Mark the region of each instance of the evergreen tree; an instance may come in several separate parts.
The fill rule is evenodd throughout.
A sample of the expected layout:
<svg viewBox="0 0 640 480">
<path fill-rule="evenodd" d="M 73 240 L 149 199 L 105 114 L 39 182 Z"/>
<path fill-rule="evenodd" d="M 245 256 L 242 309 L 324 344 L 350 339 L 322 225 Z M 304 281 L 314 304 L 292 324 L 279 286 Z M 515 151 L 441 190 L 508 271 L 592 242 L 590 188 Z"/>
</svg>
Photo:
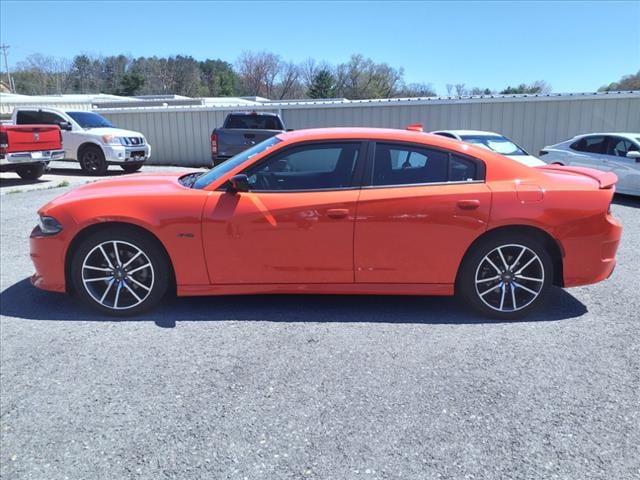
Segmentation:
<svg viewBox="0 0 640 480">
<path fill-rule="evenodd" d="M 325 69 L 321 70 L 314 76 L 308 92 L 309 98 L 330 98 L 335 95 L 335 87 L 336 87 L 334 78 L 330 71 Z"/>
</svg>

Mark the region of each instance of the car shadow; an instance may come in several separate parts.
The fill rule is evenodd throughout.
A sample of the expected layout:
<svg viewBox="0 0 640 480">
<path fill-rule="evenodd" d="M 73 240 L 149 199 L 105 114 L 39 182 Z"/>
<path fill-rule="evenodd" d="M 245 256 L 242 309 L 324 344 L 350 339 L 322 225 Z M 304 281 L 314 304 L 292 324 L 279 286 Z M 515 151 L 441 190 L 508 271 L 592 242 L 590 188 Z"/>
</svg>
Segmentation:
<svg viewBox="0 0 640 480">
<path fill-rule="evenodd" d="M 119 318 L 98 314 L 68 295 L 42 291 L 32 286 L 27 278 L 9 287 L 0 294 L 0 311 L 3 315 L 30 320 L 67 321 L 153 321 L 158 327 L 173 328 L 180 321 L 248 321 L 293 322 L 403 323 L 427 324 L 479 324 L 496 322 L 469 311 L 454 297 L 319 295 L 257 295 L 167 298 L 155 310 L 138 316 Z M 547 305 L 523 318 L 519 322 L 557 321 L 583 316 L 587 311 L 586 306 L 564 290 L 555 287 L 549 292 Z"/>
<path fill-rule="evenodd" d="M 621 194 L 615 194 L 612 203 L 619 205 L 632 207 L 636 208 L 640 208 L 640 197 L 636 196 L 627 195 Z"/>
</svg>

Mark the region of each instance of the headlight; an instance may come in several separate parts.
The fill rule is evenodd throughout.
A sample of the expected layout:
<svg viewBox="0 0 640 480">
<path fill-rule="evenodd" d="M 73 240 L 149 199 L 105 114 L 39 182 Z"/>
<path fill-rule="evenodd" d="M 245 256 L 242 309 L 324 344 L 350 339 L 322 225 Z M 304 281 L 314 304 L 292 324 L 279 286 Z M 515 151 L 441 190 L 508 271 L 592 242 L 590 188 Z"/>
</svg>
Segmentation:
<svg viewBox="0 0 640 480">
<path fill-rule="evenodd" d="M 62 227 L 58 221 L 55 218 L 47 216 L 39 216 L 39 220 L 38 225 L 42 233 L 46 235 L 51 235 L 56 234 L 62 231 Z"/>
<path fill-rule="evenodd" d="M 112 135 L 103 135 L 102 138 L 103 143 L 113 145 L 120 145 L 122 144 L 121 137 L 119 137 Z"/>
</svg>

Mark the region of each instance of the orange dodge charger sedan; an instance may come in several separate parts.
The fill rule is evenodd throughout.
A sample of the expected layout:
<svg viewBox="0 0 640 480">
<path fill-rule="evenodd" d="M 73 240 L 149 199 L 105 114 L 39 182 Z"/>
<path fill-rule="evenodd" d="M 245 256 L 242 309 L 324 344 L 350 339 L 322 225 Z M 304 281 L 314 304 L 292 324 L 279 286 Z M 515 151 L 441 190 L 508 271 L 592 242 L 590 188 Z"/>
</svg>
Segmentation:
<svg viewBox="0 0 640 480">
<path fill-rule="evenodd" d="M 40 222 L 31 235 L 31 256 L 36 268 L 31 283 L 45 290 L 73 293 L 104 313 L 133 316 L 157 304 L 169 288 L 175 288 L 179 296 L 284 293 L 430 295 L 458 295 L 482 314 L 500 319 L 518 318 L 539 304 L 552 284 L 568 287 L 599 282 L 612 274 L 622 227 L 610 214 L 616 175 L 589 169 L 548 165 L 532 168 L 480 147 L 419 131 L 364 128 L 332 128 L 286 132 L 258 144 L 205 173 L 142 174 L 97 182 L 72 190 L 39 209 Z"/>
</svg>

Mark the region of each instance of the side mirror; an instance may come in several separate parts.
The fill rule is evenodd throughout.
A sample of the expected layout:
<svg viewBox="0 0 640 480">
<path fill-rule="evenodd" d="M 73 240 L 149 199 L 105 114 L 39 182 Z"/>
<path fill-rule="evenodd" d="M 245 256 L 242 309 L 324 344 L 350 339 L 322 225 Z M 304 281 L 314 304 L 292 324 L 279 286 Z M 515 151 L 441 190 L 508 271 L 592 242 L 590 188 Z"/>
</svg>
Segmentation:
<svg viewBox="0 0 640 480">
<path fill-rule="evenodd" d="M 70 122 L 62 121 L 58 123 L 61 130 L 70 131 L 72 130 L 72 126 Z"/>
<path fill-rule="evenodd" d="M 249 181 L 247 175 L 243 174 L 239 174 L 233 176 L 229 179 L 230 185 L 226 191 L 233 194 L 241 192 L 248 192 L 250 189 Z"/>
<path fill-rule="evenodd" d="M 626 153 L 627 158 L 634 159 L 637 161 L 635 162 L 640 162 L 640 151 L 630 151 Z"/>
</svg>

